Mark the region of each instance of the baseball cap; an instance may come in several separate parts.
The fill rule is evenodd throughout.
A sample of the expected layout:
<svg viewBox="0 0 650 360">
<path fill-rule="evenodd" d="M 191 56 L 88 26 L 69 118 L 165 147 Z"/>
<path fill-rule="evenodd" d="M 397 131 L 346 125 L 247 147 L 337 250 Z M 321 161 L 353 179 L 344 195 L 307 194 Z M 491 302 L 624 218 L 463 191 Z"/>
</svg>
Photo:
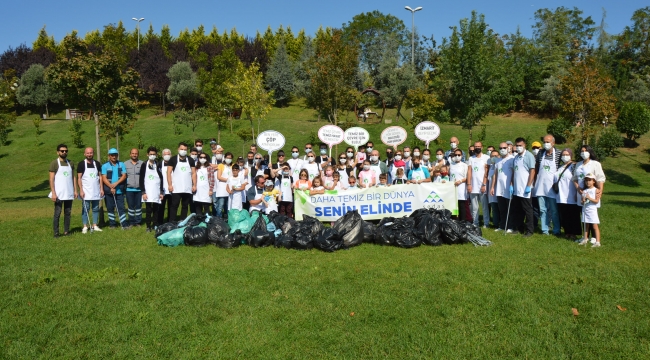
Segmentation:
<svg viewBox="0 0 650 360">
<path fill-rule="evenodd" d="M 531 145 L 532 147 L 536 147 L 541 148 L 541 143 L 537 141 L 534 141 Z"/>
<path fill-rule="evenodd" d="M 116 148 L 113 148 L 109 149 L 108 153 L 109 155 L 114 154 L 118 154 L 118 150 Z"/>
<path fill-rule="evenodd" d="M 217 144 L 217 143 L 216 139 L 212 138 L 210 141 L 210 144 Z"/>
<path fill-rule="evenodd" d="M 266 180 L 264 184 L 266 186 L 272 186 L 274 185 L 273 181 L 269 180 Z"/>
<path fill-rule="evenodd" d="M 509 141 L 509 140 L 505 142 L 507 145 L 513 145 L 512 141 Z"/>
<path fill-rule="evenodd" d="M 589 174 L 585 175 L 585 179 L 588 178 L 594 179 L 594 180 L 596 179 L 594 174 L 592 173 L 587 173 Z"/>
</svg>

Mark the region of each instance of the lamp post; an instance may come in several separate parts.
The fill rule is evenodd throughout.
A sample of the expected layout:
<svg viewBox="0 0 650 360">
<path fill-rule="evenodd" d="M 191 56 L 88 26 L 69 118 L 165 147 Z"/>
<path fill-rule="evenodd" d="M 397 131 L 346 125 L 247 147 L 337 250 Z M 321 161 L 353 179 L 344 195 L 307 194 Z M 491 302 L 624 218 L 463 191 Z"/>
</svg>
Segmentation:
<svg viewBox="0 0 650 360">
<path fill-rule="evenodd" d="M 143 18 L 139 18 L 139 19 L 134 17 L 134 18 L 131 19 L 137 22 L 137 28 L 138 46 L 138 51 L 139 53 L 140 38 L 140 34 L 139 29 L 140 29 L 139 25 L 141 21 L 146 20 Z"/>
<path fill-rule="evenodd" d="M 412 60 L 412 65 L 414 65 L 414 13 L 418 11 L 422 10 L 422 7 L 417 7 L 414 9 L 413 9 L 409 6 L 405 6 L 405 9 L 411 12 L 412 14 Z"/>
</svg>

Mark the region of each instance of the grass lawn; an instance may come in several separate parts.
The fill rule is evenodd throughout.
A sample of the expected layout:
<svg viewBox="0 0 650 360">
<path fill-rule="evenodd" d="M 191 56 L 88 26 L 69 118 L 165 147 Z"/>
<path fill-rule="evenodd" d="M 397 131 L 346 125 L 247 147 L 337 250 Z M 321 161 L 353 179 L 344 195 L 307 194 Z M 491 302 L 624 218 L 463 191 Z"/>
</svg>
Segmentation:
<svg viewBox="0 0 650 360">
<path fill-rule="evenodd" d="M 650 248 L 647 235 L 650 231 L 650 181 L 646 138 L 637 149 L 621 149 L 620 156 L 603 161 L 608 176 L 601 212 L 602 248 L 584 248 L 565 240 L 539 235 L 528 238 L 485 231 L 484 236 L 494 242 L 493 247 L 475 248 L 470 245 L 414 248 L 409 250 L 368 245 L 334 253 L 246 247 L 229 250 L 215 248 L 161 247 L 142 228 L 81 235 L 81 204 L 74 204 L 72 220 L 74 235 L 55 240 L 51 236 L 52 203 L 48 198 L 47 167 L 59 142 L 68 142 L 75 163 L 82 159 L 82 149 L 73 148 L 66 120 L 43 121 L 44 133 L 37 137 L 29 115 L 20 118 L 10 134 L 11 145 L 0 148 L 3 186 L 0 195 L 0 358 L 487 358 L 650 358 Z M 316 122 L 313 112 L 296 105 L 273 111 L 260 130 L 276 129 L 287 136 L 286 151 L 293 143 L 300 147 L 326 122 Z M 119 146 L 123 154 L 137 143 L 136 133 L 140 133 L 144 143 L 173 148 L 179 140 L 193 137 L 186 128 L 180 136 L 171 135 L 171 117 L 163 118 L 148 109 Z M 499 140 L 529 135 L 536 138 L 544 134 L 547 120 L 512 117 L 487 119 L 487 144 L 498 145 Z M 239 156 L 243 143 L 225 127 L 221 134 L 224 147 Z M 467 133 L 455 125 L 441 125 L 445 148 L 452 134 L 467 144 Z M 94 146 L 93 123 L 84 122 L 84 143 Z M 217 135 L 214 124 L 205 124 L 196 131 L 205 138 Z M 384 124 L 366 126 L 376 144 Z M 235 131 L 247 121 L 235 120 Z M 102 142 L 102 157 L 105 161 L 106 141 Z"/>
</svg>

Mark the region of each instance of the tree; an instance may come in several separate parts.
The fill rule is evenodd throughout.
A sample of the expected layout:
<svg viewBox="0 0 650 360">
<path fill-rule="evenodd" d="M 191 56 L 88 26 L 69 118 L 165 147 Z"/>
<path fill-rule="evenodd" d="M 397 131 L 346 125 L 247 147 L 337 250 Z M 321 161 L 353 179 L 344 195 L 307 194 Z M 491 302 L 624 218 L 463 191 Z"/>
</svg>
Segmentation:
<svg viewBox="0 0 650 360">
<path fill-rule="evenodd" d="M 307 72 L 311 82 L 308 100 L 308 104 L 319 111 L 326 113 L 330 121 L 334 124 L 338 124 L 339 109 L 348 109 L 352 107 L 355 98 L 351 96 L 351 90 L 357 90 L 355 84 L 357 76 L 358 62 L 358 56 L 357 47 L 343 40 L 343 33 L 340 29 L 331 30 L 331 36 L 324 35 L 315 40 L 315 56 L 311 58 L 307 65 Z"/>
<path fill-rule="evenodd" d="M 56 50 L 56 43 L 53 36 L 48 36 L 45 25 L 39 32 L 38 38 L 36 40 L 32 45 L 32 50 L 37 50 L 43 48 L 47 49 L 53 52 Z"/>
<path fill-rule="evenodd" d="M 427 92 L 424 88 L 420 87 L 421 88 L 411 89 L 407 91 L 406 101 L 409 107 L 413 108 L 413 112 L 412 125 L 426 120 L 440 119 L 441 112 L 443 108 L 444 104 L 438 100 L 435 94 Z"/>
<path fill-rule="evenodd" d="M 39 64 L 33 64 L 22 76 L 20 80 L 20 84 L 16 93 L 17 101 L 24 106 L 33 106 L 45 109 L 46 117 L 49 117 L 49 112 L 48 105 L 50 102 L 57 103 L 63 100 L 62 94 L 54 89 L 46 80 L 45 75 L 45 68 Z"/>
<path fill-rule="evenodd" d="M 166 74 L 171 65 L 169 60 L 165 55 L 164 49 L 157 37 L 151 37 L 146 43 L 142 44 L 140 51 L 132 50 L 128 65 L 136 70 L 140 75 L 140 84 L 141 88 L 150 93 L 159 93 L 162 101 L 162 107 L 166 116 L 165 99 L 164 94 L 170 85 L 169 79 Z"/>
<path fill-rule="evenodd" d="M 123 71 L 120 67 L 117 58 L 109 51 L 104 51 L 100 54 L 94 54 L 89 51 L 86 43 L 73 34 L 65 37 L 61 45 L 61 54 L 57 62 L 48 67 L 46 73 L 46 80 L 50 82 L 53 88 L 62 93 L 66 104 L 72 107 L 85 108 L 91 107 L 95 122 L 96 154 L 100 161 L 100 128 L 119 129 L 129 128 L 127 126 L 111 124 L 118 120 L 122 124 L 126 121 L 133 122 L 135 118 L 135 98 L 140 94 L 137 86 L 138 74 L 131 70 Z"/>
<path fill-rule="evenodd" d="M 299 97 L 308 98 L 311 81 L 309 75 L 308 67 L 311 60 L 315 55 L 312 38 L 307 37 L 304 42 L 301 56 L 295 65 L 294 90 L 294 94 Z"/>
<path fill-rule="evenodd" d="M 187 105 L 192 108 L 196 108 L 196 102 L 199 98 L 198 84 L 197 77 L 190 65 L 189 62 L 178 62 L 171 67 L 167 73 L 170 83 L 166 96 L 172 103 L 180 103 L 183 110 Z"/>
<path fill-rule="evenodd" d="M 636 102 L 625 102 L 620 111 L 616 124 L 618 131 L 626 134 L 627 138 L 631 141 L 634 142 L 642 135 L 650 131 L 650 110 L 644 103 Z"/>
<path fill-rule="evenodd" d="M 189 110 L 182 109 L 174 113 L 174 124 L 181 124 L 186 126 L 192 130 L 192 137 L 196 139 L 195 130 L 200 124 L 206 120 L 208 116 L 208 111 L 204 108 L 195 108 L 197 109 Z"/>
<path fill-rule="evenodd" d="M 565 76 L 560 76 L 560 83 L 562 110 L 561 116 L 572 120 L 582 129 L 582 144 L 586 144 L 589 136 L 596 134 L 609 119 L 613 119 L 616 114 L 615 105 L 617 100 L 611 92 L 614 86 L 614 82 L 609 76 L 602 74 L 593 57 L 588 57 L 583 60 L 579 59 L 575 60 Z"/>
<path fill-rule="evenodd" d="M 263 75 L 259 69 L 258 65 L 254 63 L 247 68 L 240 62 L 233 70 L 235 74 L 228 86 L 235 102 L 241 105 L 243 115 L 250 120 L 252 138 L 255 139 L 255 135 L 253 121 L 258 120 L 258 132 L 259 134 L 260 123 L 272 108 L 273 99 L 273 93 L 266 91 L 263 81 Z"/>
<path fill-rule="evenodd" d="M 0 146 L 7 144 L 8 138 L 8 134 L 12 124 L 16 123 L 16 115 L 14 110 L 15 102 L 15 91 L 18 85 L 14 70 L 5 70 L 0 79 Z"/>
<path fill-rule="evenodd" d="M 277 48 L 269 66 L 266 76 L 267 87 L 273 91 L 276 104 L 280 106 L 285 106 L 290 100 L 295 88 L 294 66 L 288 56 L 284 42 L 282 41 Z"/>
</svg>

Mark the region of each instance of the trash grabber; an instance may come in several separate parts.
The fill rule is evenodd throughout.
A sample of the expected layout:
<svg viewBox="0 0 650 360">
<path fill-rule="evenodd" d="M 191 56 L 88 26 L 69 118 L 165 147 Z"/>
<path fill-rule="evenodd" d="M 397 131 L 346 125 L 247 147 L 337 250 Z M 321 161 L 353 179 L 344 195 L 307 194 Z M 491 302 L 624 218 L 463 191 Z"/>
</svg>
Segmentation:
<svg viewBox="0 0 650 360">
<path fill-rule="evenodd" d="M 118 220 L 120 224 L 122 230 L 124 230 L 124 226 L 122 224 L 121 218 L 121 214 L 119 212 L 119 208 L 117 204 L 116 198 L 114 193 L 112 193 L 114 199 L 115 207 L 116 210 L 118 215 Z"/>
<path fill-rule="evenodd" d="M 513 195 L 511 193 L 510 198 L 508 204 L 507 214 L 505 227 L 504 232 L 504 236 L 507 233 L 508 229 L 508 223 L 510 208 L 510 206 L 512 198 Z"/>
<path fill-rule="evenodd" d="M 86 201 L 82 198 L 81 198 L 86 215 L 88 221 L 88 225 L 90 229 L 90 233 L 93 233 L 93 227 L 91 223 L 91 215 L 88 211 L 88 206 L 87 208 Z M 82 216 L 82 220 L 83 222 L 83 218 Z"/>
</svg>

